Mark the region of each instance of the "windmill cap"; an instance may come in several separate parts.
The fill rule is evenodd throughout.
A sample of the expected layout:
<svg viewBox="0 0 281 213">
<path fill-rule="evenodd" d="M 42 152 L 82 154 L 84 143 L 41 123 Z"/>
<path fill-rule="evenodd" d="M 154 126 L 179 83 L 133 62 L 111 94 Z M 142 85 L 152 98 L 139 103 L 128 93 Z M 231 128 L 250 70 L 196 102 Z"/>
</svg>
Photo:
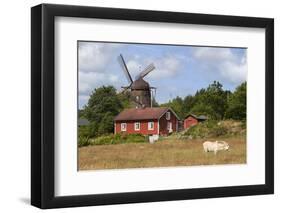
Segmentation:
<svg viewBox="0 0 281 213">
<path fill-rule="evenodd" d="M 132 83 L 131 89 L 134 90 L 146 90 L 150 88 L 148 83 L 141 78 L 140 78 L 136 80 Z"/>
</svg>

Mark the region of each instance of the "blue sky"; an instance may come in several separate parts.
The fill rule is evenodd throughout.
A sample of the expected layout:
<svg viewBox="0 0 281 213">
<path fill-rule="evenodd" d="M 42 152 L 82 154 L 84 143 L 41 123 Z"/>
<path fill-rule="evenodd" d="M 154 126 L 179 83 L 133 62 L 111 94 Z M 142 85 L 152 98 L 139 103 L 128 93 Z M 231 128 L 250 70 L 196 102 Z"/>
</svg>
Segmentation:
<svg viewBox="0 0 281 213">
<path fill-rule="evenodd" d="M 186 95 L 193 94 L 198 90 L 206 87 L 215 80 L 221 82 L 225 89 L 233 91 L 238 85 L 247 80 L 247 49 L 243 48 L 235 48 L 213 47 L 189 46 L 136 44 L 118 43 L 86 42 L 78 42 L 78 48 L 79 54 L 78 61 L 79 83 L 79 108 L 82 108 L 87 102 L 90 94 L 94 89 L 103 85 L 113 85 L 118 91 L 122 91 L 121 86 L 127 86 L 128 82 L 117 60 L 117 56 L 121 53 L 125 60 L 132 77 L 134 79 L 136 75 L 150 63 L 154 63 L 156 68 L 144 78 L 150 85 L 157 88 L 156 101 L 159 103 L 164 103 L 177 96 L 185 97 Z"/>
</svg>

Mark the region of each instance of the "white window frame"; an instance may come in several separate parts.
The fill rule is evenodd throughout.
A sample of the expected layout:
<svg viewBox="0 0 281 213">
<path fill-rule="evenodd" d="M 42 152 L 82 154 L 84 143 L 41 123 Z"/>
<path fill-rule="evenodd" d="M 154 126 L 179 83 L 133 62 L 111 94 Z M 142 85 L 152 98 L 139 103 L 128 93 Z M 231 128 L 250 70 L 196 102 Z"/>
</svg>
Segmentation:
<svg viewBox="0 0 281 213">
<path fill-rule="evenodd" d="M 121 123 L 121 131 L 123 132 L 127 130 L 127 123 Z"/>
<path fill-rule="evenodd" d="M 148 122 L 148 130 L 154 130 L 154 122 Z M 152 123 L 152 128 L 151 126 Z"/>
<path fill-rule="evenodd" d="M 166 120 L 170 120 L 171 118 L 171 113 L 170 112 L 166 112 Z"/>
<path fill-rule="evenodd" d="M 141 126 L 140 122 L 135 122 L 134 125 L 134 130 L 136 131 L 140 131 Z M 139 127 L 140 128 L 136 128 L 138 123 Z"/>
<path fill-rule="evenodd" d="M 172 122 L 168 121 L 170 122 L 167 122 L 167 129 L 168 131 L 172 131 L 173 130 L 172 127 Z"/>
</svg>

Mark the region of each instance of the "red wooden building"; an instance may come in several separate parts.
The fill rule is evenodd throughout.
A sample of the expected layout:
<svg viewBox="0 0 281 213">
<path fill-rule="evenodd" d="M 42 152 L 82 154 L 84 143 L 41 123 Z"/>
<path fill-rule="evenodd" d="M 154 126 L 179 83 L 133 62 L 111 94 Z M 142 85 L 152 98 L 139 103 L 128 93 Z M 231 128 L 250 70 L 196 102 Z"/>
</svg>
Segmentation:
<svg viewBox="0 0 281 213">
<path fill-rule="evenodd" d="M 194 114 L 189 114 L 189 115 L 185 117 L 184 122 L 184 129 L 186 129 L 199 123 L 199 122 L 203 122 L 203 121 L 207 120 L 207 117 L 203 115 L 199 116 L 193 115 Z"/>
<path fill-rule="evenodd" d="M 178 125 L 179 119 L 175 112 L 171 109 L 167 107 L 156 107 L 152 108 L 140 108 L 136 109 L 134 108 L 126 109 L 117 115 L 114 120 L 114 130 L 115 134 L 117 133 L 121 133 L 134 134 L 139 133 L 145 135 L 167 135 L 173 132 L 178 131 Z"/>
</svg>

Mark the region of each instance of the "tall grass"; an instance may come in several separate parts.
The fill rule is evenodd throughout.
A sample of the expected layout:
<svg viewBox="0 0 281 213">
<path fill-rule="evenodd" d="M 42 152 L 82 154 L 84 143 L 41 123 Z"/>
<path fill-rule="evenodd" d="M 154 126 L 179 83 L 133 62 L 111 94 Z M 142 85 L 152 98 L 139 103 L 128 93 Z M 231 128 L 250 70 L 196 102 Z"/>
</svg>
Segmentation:
<svg viewBox="0 0 281 213">
<path fill-rule="evenodd" d="M 231 136 L 245 134 L 246 132 L 246 128 L 244 123 L 230 120 L 221 121 L 209 120 L 208 121 L 202 122 L 194 126 L 192 126 L 182 134 L 183 137 L 187 136 L 190 138 L 203 138 L 201 139 L 212 137 Z"/>
<path fill-rule="evenodd" d="M 148 142 L 148 137 L 140 134 L 108 134 L 110 135 L 101 136 L 90 140 L 90 145 L 101 145 L 118 144 L 137 143 L 143 143 Z"/>
<path fill-rule="evenodd" d="M 230 147 L 229 151 L 219 151 L 216 155 L 212 152 L 208 153 L 204 153 L 202 143 L 205 141 L 201 139 L 183 140 L 174 140 L 167 138 L 167 140 L 163 140 L 154 144 L 144 143 L 135 143 L 111 145 L 90 146 L 79 148 L 79 170 L 100 169 L 110 169 L 133 168 L 165 167 L 174 166 L 210 165 L 229 164 L 242 164 L 246 163 L 246 139 L 239 136 L 235 136 L 230 138 L 226 138 L 225 141 L 229 143 Z M 214 140 L 216 138 L 210 138 L 210 140 Z"/>
</svg>

